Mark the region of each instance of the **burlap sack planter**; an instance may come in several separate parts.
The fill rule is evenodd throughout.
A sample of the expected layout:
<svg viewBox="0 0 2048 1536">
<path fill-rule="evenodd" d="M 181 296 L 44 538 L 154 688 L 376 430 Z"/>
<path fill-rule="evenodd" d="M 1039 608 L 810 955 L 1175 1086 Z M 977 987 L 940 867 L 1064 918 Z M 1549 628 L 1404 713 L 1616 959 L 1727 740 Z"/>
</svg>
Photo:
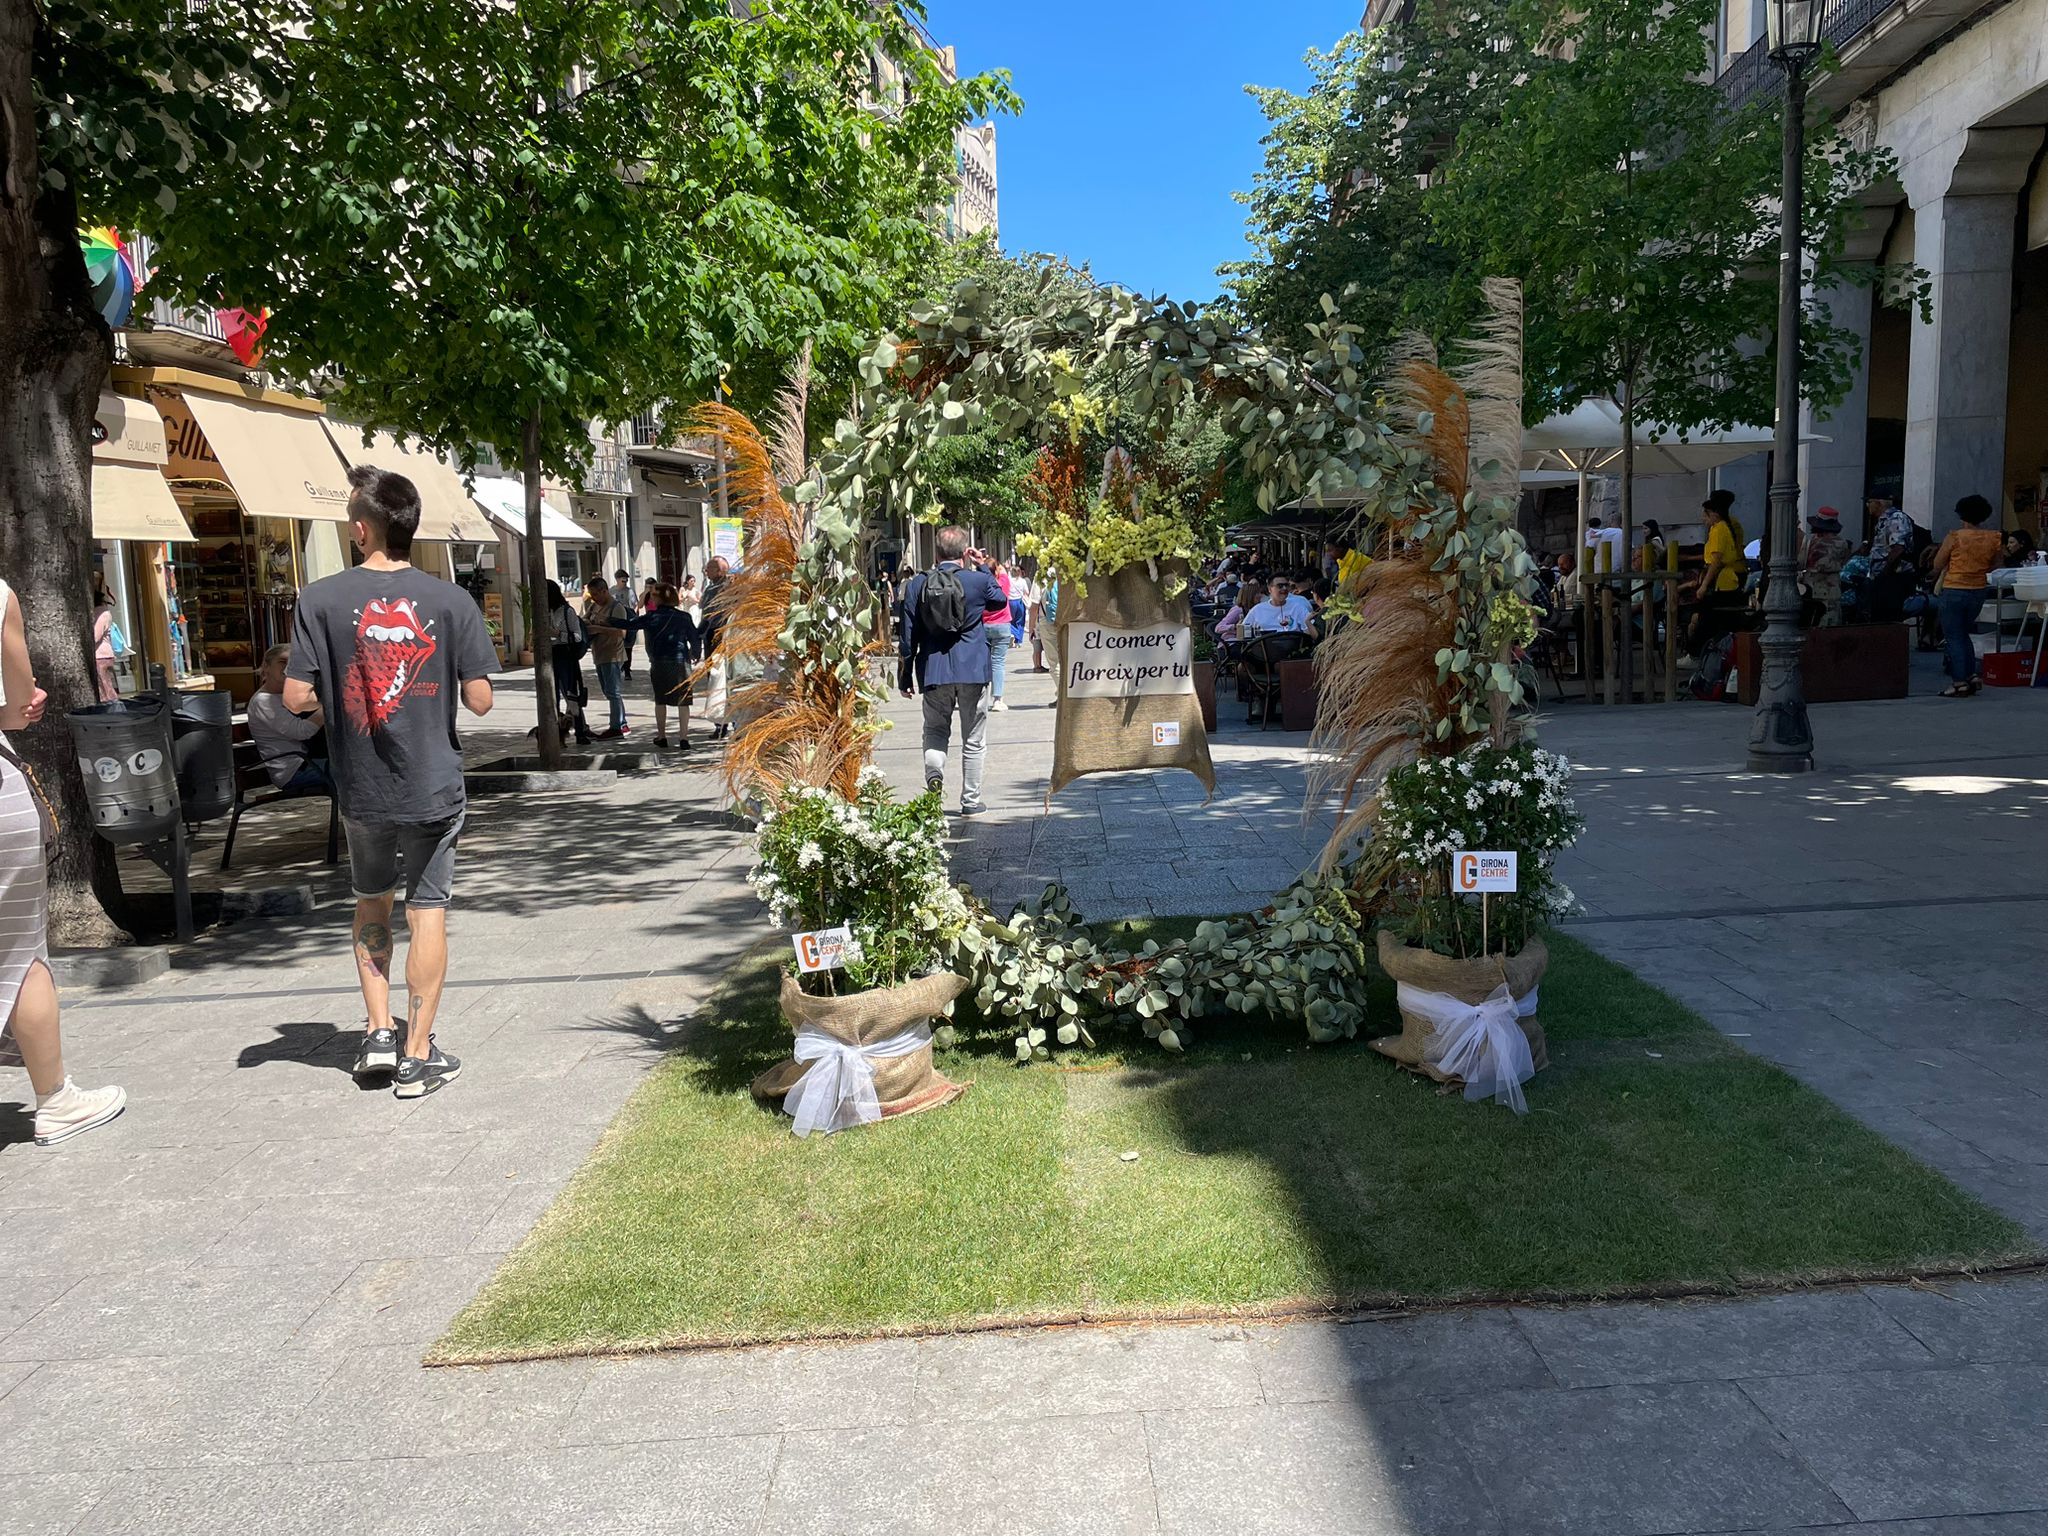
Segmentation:
<svg viewBox="0 0 2048 1536">
<path fill-rule="evenodd" d="M 939 973 L 895 987 L 836 997 L 812 996 L 801 991 L 794 976 L 784 975 L 779 996 L 781 1011 L 794 1032 L 810 1027 L 846 1045 L 858 1047 L 884 1041 L 938 1015 L 967 988 L 967 979 L 951 973 Z M 883 1120 L 942 1106 L 961 1096 L 970 1085 L 951 1082 L 936 1072 L 929 1041 L 912 1052 L 871 1062 Z M 759 1075 L 750 1086 L 756 1099 L 778 1105 L 818 1063 L 799 1062 L 792 1058 Z"/>
<path fill-rule="evenodd" d="M 1474 1006 L 1485 1001 L 1505 981 L 1512 996 L 1520 999 L 1536 988 L 1547 970 L 1548 952 L 1540 938 L 1531 937 L 1520 952 L 1512 957 L 1465 960 L 1444 956 L 1420 947 L 1405 944 L 1384 927 L 1377 934 L 1378 961 L 1392 980 L 1421 990 L 1442 993 Z M 1427 1062 L 1432 1030 L 1429 1021 L 1402 1011 L 1402 1033 L 1371 1040 L 1371 1047 L 1402 1065 L 1439 1081 L 1456 1081 Z M 1548 1065 L 1546 1042 L 1538 1014 L 1517 1020 L 1528 1042 L 1533 1063 L 1539 1071 Z"/>
<path fill-rule="evenodd" d="M 1127 566 L 1113 574 L 1088 576 L 1086 598 L 1061 597 L 1055 643 L 1047 653 L 1059 676 L 1053 766 L 1046 799 L 1079 776 L 1102 772 L 1170 768 L 1192 772 L 1213 795 L 1214 775 L 1189 653 L 1185 691 L 1146 693 L 1131 697 L 1070 697 L 1069 684 L 1077 665 L 1089 661 L 1074 638 L 1080 625 L 1135 631 L 1175 627 L 1192 630 L 1186 587 L 1191 573 L 1185 561 L 1160 561 L 1157 579 L 1145 562 Z M 1171 725 L 1176 741 L 1156 742 L 1154 726 Z M 1180 596 L 1166 599 L 1164 585 L 1176 578 L 1183 585 Z"/>
</svg>

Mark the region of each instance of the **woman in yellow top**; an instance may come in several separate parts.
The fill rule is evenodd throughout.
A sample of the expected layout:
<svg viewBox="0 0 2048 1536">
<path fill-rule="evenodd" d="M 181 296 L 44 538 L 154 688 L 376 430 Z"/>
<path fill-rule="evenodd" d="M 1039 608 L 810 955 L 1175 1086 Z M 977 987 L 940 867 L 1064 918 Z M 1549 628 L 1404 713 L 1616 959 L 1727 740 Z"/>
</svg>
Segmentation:
<svg viewBox="0 0 2048 1536">
<path fill-rule="evenodd" d="M 2003 546 L 1999 533 L 1983 525 L 1991 519 L 1992 505 L 1981 495 L 1968 495 L 1957 501 L 1956 514 L 1963 525 L 1951 531 L 1940 545 L 1932 566 L 1938 582 L 1936 601 L 1946 655 L 1945 662 L 1951 685 L 1942 691 L 1943 697 L 1966 697 L 1981 691 L 1982 681 L 1970 633 L 1989 596 L 1988 573 L 1997 563 Z"/>
<path fill-rule="evenodd" d="M 1695 657 L 1703 654 L 1706 646 L 1730 630 L 1743 602 L 1742 589 L 1747 570 L 1742 527 L 1730 515 L 1735 496 L 1726 488 L 1714 490 L 1702 504 L 1707 531 L 1704 552 L 1705 566 L 1693 589 L 1687 626 L 1687 648 Z"/>
</svg>

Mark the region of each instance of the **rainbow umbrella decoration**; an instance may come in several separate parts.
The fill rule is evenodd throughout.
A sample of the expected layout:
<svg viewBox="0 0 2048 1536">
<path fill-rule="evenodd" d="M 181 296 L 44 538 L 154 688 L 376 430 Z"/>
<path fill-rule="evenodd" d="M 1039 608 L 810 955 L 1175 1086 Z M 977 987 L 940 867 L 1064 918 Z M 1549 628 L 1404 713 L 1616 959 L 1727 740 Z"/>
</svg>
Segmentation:
<svg viewBox="0 0 2048 1536">
<path fill-rule="evenodd" d="M 116 229 L 104 226 L 81 232 L 80 243 L 88 273 L 94 306 L 112 329 L 119 329 L 127 325 L 141 283 Z"/>
</svg>

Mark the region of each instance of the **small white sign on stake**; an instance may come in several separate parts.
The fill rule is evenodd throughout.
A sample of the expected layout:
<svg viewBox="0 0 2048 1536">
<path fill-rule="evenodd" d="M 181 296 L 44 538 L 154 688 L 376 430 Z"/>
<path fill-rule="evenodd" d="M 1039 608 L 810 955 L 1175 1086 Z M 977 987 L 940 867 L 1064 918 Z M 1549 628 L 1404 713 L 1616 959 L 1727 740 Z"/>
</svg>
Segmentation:
<svg viewBox="0 0 2048 1536">
<path fill-rule="evenodd" d="M 848 961 L 861 958 L 861 949 L 847 925 L 822 930 L 799 932 L 792 935 L 799 971 L 806 974 L 842 968 Z"/>
<path fill-rule="evenodd" d="M 1176 746 L 1180 745 L 1180 726 L 1178 721 L 1172 722 L 1155 722 L 1152 727 L 1152 743 L 1155 747 Z"/>
<path fill-rule="evenodd" d="M 1518 854 L 1513 851 L 1465 851 L 1453 854 L 1454 889 L 1458 894 L 1511 893 L 1518 889 Z"/>
</svg>

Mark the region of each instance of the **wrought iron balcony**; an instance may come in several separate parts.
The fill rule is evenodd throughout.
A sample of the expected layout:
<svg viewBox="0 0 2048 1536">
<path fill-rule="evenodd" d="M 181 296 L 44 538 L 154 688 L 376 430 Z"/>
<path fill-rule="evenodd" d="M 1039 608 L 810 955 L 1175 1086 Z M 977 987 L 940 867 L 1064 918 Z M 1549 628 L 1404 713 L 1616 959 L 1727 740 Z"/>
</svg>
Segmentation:
<svg viewBox="0 0 2048 1536">
<path fill-rule="evenodd" d="M 1907 0 L 1823 0 L 1822 39 L 1839 57 L 1843 55 L 1890 12 L 1911 9 Z M 1759 39 L 1741 54 L 1731 59 L 1716 81 L 1732 108 L 1740 108 L 1762 91 L 1776 97 L 1782 89 L 1782 75 L 1769 61 L 1767 41 Z"/>
</svg>

